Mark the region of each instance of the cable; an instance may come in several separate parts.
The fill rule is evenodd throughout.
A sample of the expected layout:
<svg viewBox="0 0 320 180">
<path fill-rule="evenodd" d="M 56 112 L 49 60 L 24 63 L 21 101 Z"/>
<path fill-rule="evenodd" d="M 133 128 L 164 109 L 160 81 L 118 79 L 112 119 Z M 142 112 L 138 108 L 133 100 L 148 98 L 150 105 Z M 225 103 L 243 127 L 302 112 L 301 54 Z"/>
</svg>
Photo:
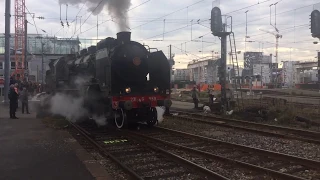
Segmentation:
<svg viewBox="0 0 320 180">
<path fill-rule="evenodd" d="M 317 3 L 309 5 L 304 6 L 294 9 L 286 11 L 281 12 L 276 14 L 277 15 L 285 14 L 286 13 L 300 9 L 305 8 L 310 6 L 314 6 L 315 5 L 320 4 L 320 2 L 318 3 Z M 250 21 L 246 22 L 248 23 L 253 22 L 267 18 L 270 18 L 270 14 L 269 16 L 267 16 L 260 18 Z M 234 27 L 245 24 L 246 23 L 239 23 L 241 24 L 237 24 L 232 27 Z M 271 15 L 271 17 L 275 16 L 276 15 Z"/>
<path fill-rule="evenodd" d="M 77 17 L 70 23 L 73 23 L 76 19 L 77 21 L 77 18 L 80 13 L 86 4 L 88 2 L 86 1 L 83 5 L 78 12 L 75 17 Z M 60 32 L 63 28 L 64 27 L 61 28 L 53 35 L 56 36 L 56 34 Z M 53 18 L 46 18 L 49 19 L 55 19 Z M 61 21 L 61 16 L 60 19 Z"/>
<path fill-rule="evenodd" d="M 167 34 L 178 30 L 183 29 L 190 26 L 191 25 L 189 25 L 175 29 L 171 31 L 170 31 L 160 34 L 161 35 Z M 160 35 L 156 35 L 145 39 L 146 40 L 159 36 Z"/>
<path fill-rule="evenodd" d="M 146 1 L 145 1 L 140 4 L 139 4 L 136 6 L 126 11 L 127 12 L 131 11 L 132 10 L 145 4 L 150 1 L 152 0 L 148 0 Z M 114 23 L 118 23 L 114 21 L 113 20 L 111 16 L 111 19 L 106 20 L 101 23 L 97 24 L 99 25 L 103 24 L 109 21 L 113 21 Z M 96 25 L 88 29 L 83 32 L 82 32 L 77 35 L 83 34 L 83 33 L 88 31 L 98 26 Z M 74 34 L 70 39 L 73 37 L 78 30 L 74 33 Z M 80 27 L 81 29 L 81 26 Z"/>
<path fill-rule="evenodd" d="M 300 9 L 311 6 L 318 4 L 320 4 L 320 3 L 315 3 L 315 4 L 304 6 L 291 10 L 286 11 L 275 14 L 278 15 L 293 11 L 298 10 L 296 9 Z M 269 16 L 267 16 L 262 18 L 261 18 L 250 21 L 248 22 L 253 22 L 259 20 L 267 18 L 269 18 Z M 240 23 L 242 24 L 238 24 L 234 26 L 232 27 L 235 27 L 246 23 Z M 239 11 L 237 10 L 233 11 L 231 12 L 234 12 Z M 226 14 L 232 13 L 230 12 Z M 274 16 L 276 15 L 271 15 Z M 186 41 L 189 42 L 191 41 Z M 265 2 L 267 2 L 266 0 Z M 263 34 L 265 34 L 264 32 Z"/>
<path fill-rule="evenodd" d="M 275 15 L 283 14 L 288 12 L 295 11 L 295 10 L 311 6 L 313 5 L 307 5 L 308 6 L 304 6 L 291 10 L 278 13 Z M 262 19 L 268 18 L 270 16 L 266 17 L 260 18 L 249 22 L 252 22 Z M 169 32 L 173 32 L 177 30 L 183 29 L 184 28 L 180 28 L 176 29 Z M 240 10 L 234 10 L 236 11 L 232 11 L 226 14 L 232 13 Z M 240 25 L 242 24 L 237 24 L 239 25 L 232 26 L 235 27 Z M 192 39 L 191 41 L 184 42 L 187 43 L 193 41 Z M 160 34 L 158 35 L 152 37 L 155 37 L 160 36 Z M 163 34 L 162 32 L 161 36 Z M 268 1 L 263 1 L 266 2 Z M 320 3 L 315 3 L 318 4 Z M 265 34 L 267 33 L 262 33 Z M 149 39 L 151 38 L 146 38 Z M 269 1 L 271 0 L 267 0 Z M 312 4 L 314 5 L 316 4 Z M 272 16 L 274 16 L 273 14 Z M 188 27 L 187 25 L 186 27 Z M 210 32 L 209 34 L 211 34 Z"/>
<path fill-rule="evenodd" d="M 79 35 L 82 34 L 90 30 L 95 28 L 96 27 L 98 26 L 93 26 L 95 27 L 92 27 L 84 31 L 83 31 L 77 35 Z M 97 24 L 100 25 L 108 21 L 112 21 L 112 19 L 108 19 L 110 20 L 106 20 L 101 23 Z"/>
<path fill-rule="evenodd" d="M 291 27 L 289 28 L 288 28 L 281 30 L 281 32 L 286 31 L 290 29 L 292 29 L 296 27 Z M 269 34 L 267 33 L 262 33 L 260 34 L 253 35 L 250 37 L 259 36 L 265 34 Z M 301 28 L 306 26 L 307 25 L 309 24 L 305 24 L 301 25 L 295 26 Z M 206 48 L 210 47 L 218 43 L 213 43 L 212 45 L 206 46 Z M 209 34 L 212 34 L 210 33 L 206 33 L 208 34 L 202 35 L 205 36 Z M 238 41 L 236 38 L 236 42 L 239 42 L 241 41 Z M 184 43 L 190 42 L 192 41 L 187 41 L 187 42 Z M 253 40 L 253 41 L 258 42 L 258 41 Z M 194 43 L 194 39 L 192 40 Z M 304 48 L 300 48 L 298 49 L 302 49 Z M 175 45 L 170 44 L 173 46 Z M 262 42 L 264 41 L 259 41 Z M 275 44 L 277 43 L 272 43 Z M 280 46 L 283 47 L 285 46 Z M 198 39 L 197 37 L 196 39 Z M 169 39 L 168 41 L 170 41 Z M 241 42 L 243 42 L 242 40 Z"/>
<path fill-rule="evenodd" d="M 92 11 L 82 24 L 80 24 L 80 28 L 81 28 L 93 13 L 100 5 L 104 0 L 101 0 L 99 3 Z M 76 32 L 80 30 L 78 29 L 71 37 L 70 39 L 72 39 Z"/>
<path fill-rule="evenodd" d="M 39 34 L 38 31 L 34 18 L 34 16 L 31 16 L 33 20 L 34 24 L 34 25 L 36 29 L 37 34 Z M 31 15 L 30 11 L 28 9 L 26 5 L 25 7 L 30 15 Z"/>
<path fill-rule="evenodd" d="M 185 52 L 185 54 L 189 54 L 195 56 L 199 58 L 202 58 L 200 56 L 193 54 L 188 51 L 185 51 L 180 48 L 179 48 L 175 46 L 171 45 L 173 47 L 177 49 Z"/>
<path fill-rule="evenodd" d="M 76 17 L 79 15 L 85 5 L 86 5 L 87 1 L 86 1 L 80 9 L 76 15 Z"/>
<path fill-rule="evenodd" d="M 193 6 L 201 2 L 205 1 L 206 0 L 201 0 L 197 2 L 192 4 L 180 9 L 165 15 L 150 21 L 146 23 L 140 25 L 130 29 L 135 29 L 139 27 L 143 26 L 152 22 L 154 22 L 154 21 L 162 18 L 173 14 L 187 8 L 191 6 Z"/>
<path fill-rule="evenodd" d="M 132 10 L 145 4 L 149 2 L 150 1 L 152 0 L 148 0 L 144 2 L 143 2 L 140 4 L 126 11 L 127 12 L 131 11 Z"/>
<path fill-rule="evenodd" d="M 232 11 L 226 14 L 227 16 L 227 14 L 231 14 L 235 12 L 241 11 L 241 10 L 256 6 L 257 5 L 263 4 L 263 3 L 271 1 L 272 0 L 266 0 L 262 2 L 259 2 L 256 4 L 251 5 L 243 8 L 241 8 L 237 10 Z"/>
</svg>

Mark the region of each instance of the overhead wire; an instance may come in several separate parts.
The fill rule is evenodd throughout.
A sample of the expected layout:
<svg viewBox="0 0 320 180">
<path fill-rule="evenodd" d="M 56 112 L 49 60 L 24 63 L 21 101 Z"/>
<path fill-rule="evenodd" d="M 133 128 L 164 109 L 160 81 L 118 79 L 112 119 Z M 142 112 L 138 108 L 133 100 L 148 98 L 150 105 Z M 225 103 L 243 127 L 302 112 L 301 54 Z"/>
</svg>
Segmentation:
<svg viewBox="0 0 320 180">
<path fill-rule="evenodd" d="M 177 10 L 165 15 L 155 19 L 143 24 L 137 26 L 130 29 L 135 29 L 137 28 L 145 25 L 155 21 L 156 20 L 160 19 L 165 17 L 176 13 L 190 7 L 200 3 L 201 2 L 205 1 L 206 0 L 202 0 L 198 1 L 194 3 L 183 8 Z"/>
<path fill-rule="evenodd" d="M 97 27 L 97 25 L 101 25 L 109 21 L 111 21 L 115 23 L 118 23 L 113 20 L 114 17 L 111 17 L 111 19 L 106 20 L 96 25 L 94 25 L 94 26 L 88 29 L 83 32 L 82 32 L 77 35 L 83 34 L 83 33 L 88 31 L 96 27 Z M 146 0 L 148 1 L 145 1 L 130 9 L 125 12 L 128 12 L 141 6 L 147 3 L 148 2 L 152 1 L 150 0 Z M 81 29 L 81 26 L 80 27 Z"/>
<path fill-rule="evenodd" d="M 31 16 L 35 27 L 36 29 L 37 34 L 39 34 L 38 31 L 34 18 L 34 16 Z M 28 8 L 27 7 L 26 5 L 25 7 L 26 9 L 30 15 L 31 15 L 31 14 Z"/>
<path fill-rule="evenodd" d="M 312 6 L 316 4 L 319 4 L 320 3 L 315 3 L 315 4 L 309 5 L 304 6 L 290 10 L 281 12 L 276 14 L 277 15 L 283 14 L 286 13 L 297 10 L 297 9 L 301 9 L 303 8 Z M 259 18 L 248 22 L 252 22 L 263 19 L 267 18 L 270 16 L 265 16 L 267 17 Z M 241 23 L 243 24 L 238 24 L 232 27 L 238 26 L 246 23 Z M 238 10 L 234 10 L 236 11 L 231 11 L 233 12 L 240 11 Z M 257 4 L 253 5 L 250 7 L 257 5 L 258 5 L 260 4 Z M 184 43 L 189 42 L 191 41 L 187 41 Z M 296 26 L 294 27 L 292 28 L 294 28 L 298 27 Z M 232 13 L 230 12 L 226 14 Z M 262 34 L 266 34 L 268 33 L 264 33 Z M 159 35 L 161 34 L 157 35 L 157 36 L 161 36 Z M 268 1 L 263 1 L 266 2 Z M 271 15 L 274 16 L 276 15 Z M 209 28 L 208 26 L 207 28 Z"/>
<path fill-rule="evenodd" d="M 98 4 L 91 12 L 89 15 L 81 25 L 80 23 L 80 29 L 90 17 L 93 13 L 100 5 L 103 1 L 104 0 L 101 0 Z M 78 29 L 71 37 L 70 39 L 74 38 L 73 37 L 76 33 L 77 32 L 80 30 Z"/>
<path fill-rule="evenodd" d="M 75 17 L 77 17 L 70 23 L 74 23 L 72 22 L 76 21 L 77 18 L 80 13 L 86 4 L 88 2 L 86 1 L 82 6 L 78 12 Z M 62 27 L 53 35 L 56 36 L 56 34 L 57 34 L 64 28 Z M 51 18 L 47 18 L 45 19 L 49 19 Z M 53 19 L 53 18 L 52 17 L 52 19 Z M 61 21 L 61 18 L 60 19 Z"/>
</svg>

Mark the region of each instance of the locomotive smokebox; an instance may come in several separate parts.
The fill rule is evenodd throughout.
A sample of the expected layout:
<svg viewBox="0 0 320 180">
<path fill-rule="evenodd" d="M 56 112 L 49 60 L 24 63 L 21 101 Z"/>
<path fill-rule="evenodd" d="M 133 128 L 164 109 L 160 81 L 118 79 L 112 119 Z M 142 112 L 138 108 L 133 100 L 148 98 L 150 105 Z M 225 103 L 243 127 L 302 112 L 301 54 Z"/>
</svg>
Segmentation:
<svg viewBox="0 0 320 180">
<path fill-rule="evenodd" d="M 117 39 L 119 43 L 123 44 L 127 43 L 131 41 L 131 32 L 128 32 L 125 31 L 117 33 Z"/>
</svg>

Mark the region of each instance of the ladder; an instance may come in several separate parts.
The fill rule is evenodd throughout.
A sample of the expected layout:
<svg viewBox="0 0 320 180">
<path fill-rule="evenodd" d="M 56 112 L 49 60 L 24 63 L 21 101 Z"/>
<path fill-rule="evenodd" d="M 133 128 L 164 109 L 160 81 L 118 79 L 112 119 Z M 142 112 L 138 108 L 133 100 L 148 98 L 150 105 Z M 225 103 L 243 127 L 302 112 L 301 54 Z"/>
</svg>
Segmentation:
<svg viewBox="0 0 320 180">
<path fill-rule="evenodd" d="M 230 49 L 231 53 L 230 51 L 231 62 L 233 67 L 235 83 L 234 86 L 234 88 L 237 93 L 237 102 L 239 110 L 240 112 L 240 102 L 238 92 L 238 88 L 240 91 L 241 103 L 242 107 L 244 107 L 242 93 L 241 85 L 238 81 L 236 77 L 240 78 L 240 72 L 237 55 L 237 51 L 236 46 L 234 33 L 232 31 L 230 35 L 229 34 Z"/>
</svg>

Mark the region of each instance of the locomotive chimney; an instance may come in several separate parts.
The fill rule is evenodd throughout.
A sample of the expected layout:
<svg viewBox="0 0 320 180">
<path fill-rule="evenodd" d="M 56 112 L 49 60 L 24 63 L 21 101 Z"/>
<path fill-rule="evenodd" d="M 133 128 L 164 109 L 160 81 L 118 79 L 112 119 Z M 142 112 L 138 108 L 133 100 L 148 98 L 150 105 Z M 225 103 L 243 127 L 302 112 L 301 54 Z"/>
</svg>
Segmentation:
<svg viewBox="0 0 320 180">
<path fill-rule="evenodd" d="M 123 44 L 127 43 L 131 41 L 131 32 L 124 31 L 122 32 L 117 33 L 117 39 L 119 43 Z"/>
</svg>

